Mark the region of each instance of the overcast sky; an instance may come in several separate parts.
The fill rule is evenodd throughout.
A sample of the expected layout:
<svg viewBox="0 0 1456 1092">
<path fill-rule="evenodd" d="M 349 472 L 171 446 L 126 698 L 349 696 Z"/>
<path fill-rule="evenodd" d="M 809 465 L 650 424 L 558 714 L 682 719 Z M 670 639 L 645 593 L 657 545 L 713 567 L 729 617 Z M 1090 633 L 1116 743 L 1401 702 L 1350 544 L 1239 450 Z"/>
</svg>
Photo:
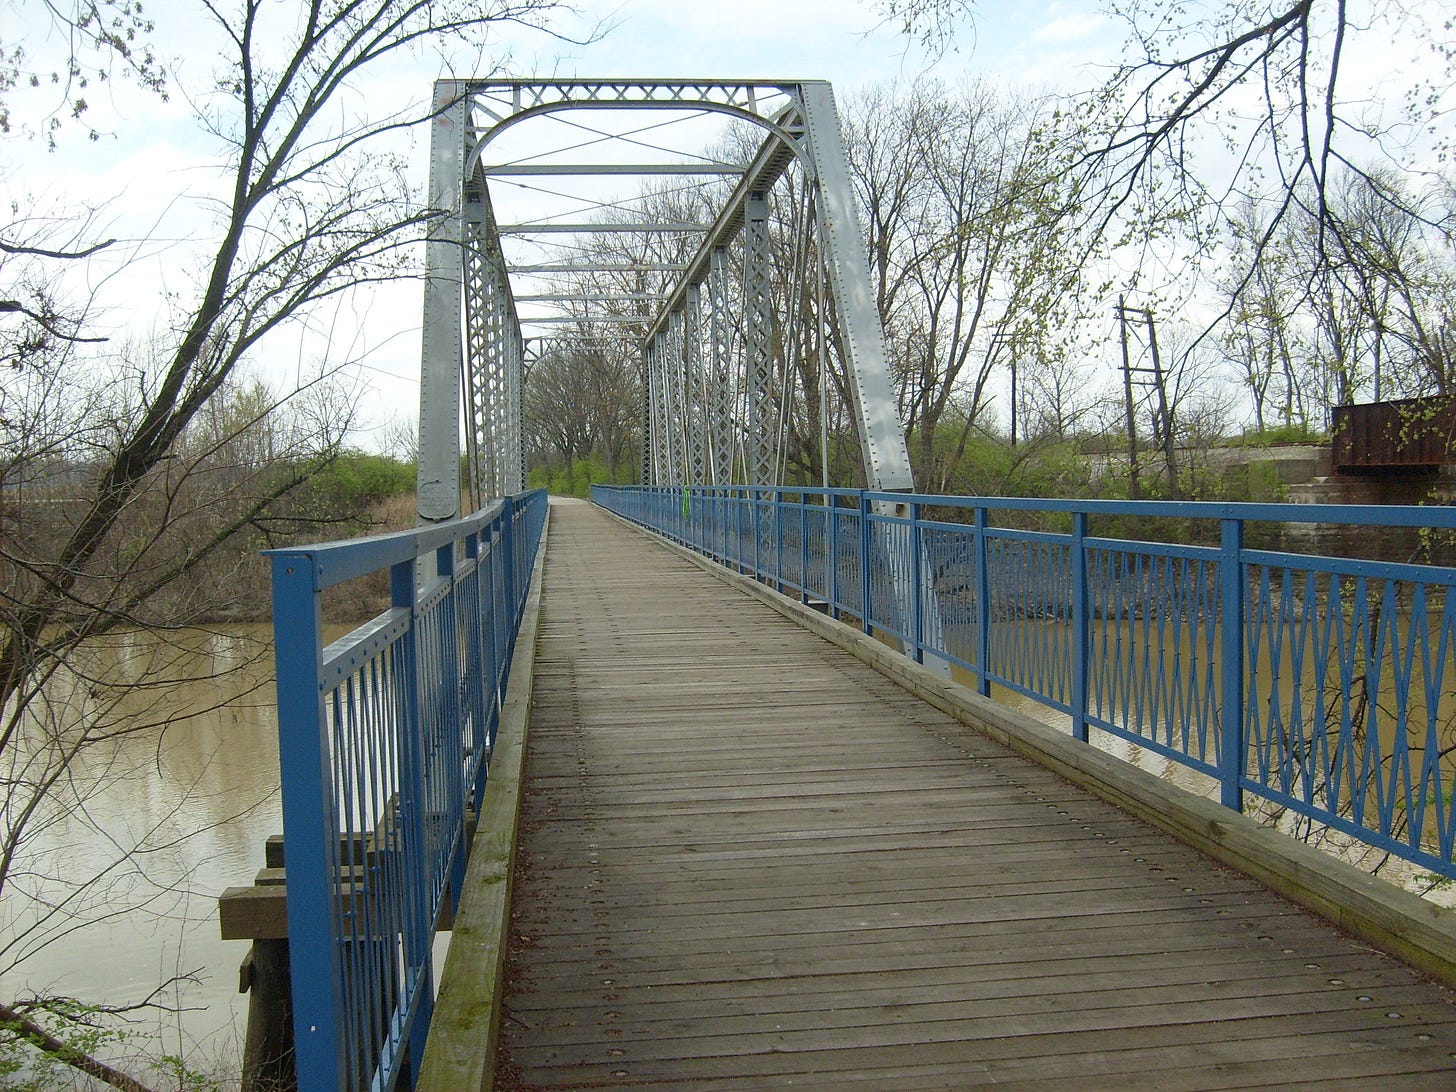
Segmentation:
<svg viewBox="0 0 1456 1092">
<path fill-rule="evenodd" d="M 952 81 L 971 75 L 1022 87 L 1070 89 L 1094 85 L 1118 57 L 1123 31 L 1090 0 L 987 0 L 976 6 L 975 22 L 958 28 L 957 48 L 934 60 L 878 18 L 869 1 L 832 0 L 580 0 L 578 19 L 567 17 L 558 26 L 567 37 L 581 37 L 597 26 L 607 28 L 599 40 L 585 46 L 518 30 L 501 42 L 505 75 L 562 77 L 774 77 L 830 79 L 842 98 L 867 82 L 931 74 Z M 129 258 L 124 273 L 100 263 L 91 268 L 108 331 L 120 336 L 166 320 L 168 291 L 185 300 L 191 292 L 197 240 L 208 235 L 208 199 L 220 181 L 218 144 L 198 125 L 198 98 L 214 70 L 217 43 L 197 0 L 151 0 L 147 10 L 158 24 L 157 49 L 175 71 L 169 103 L 123 82 L 92 92 L 91 122 L 105 133 L 98 142 L 88 144 L 74 128 L 63 132 L 59 151 L 46 152 L 42 142 L 16 134 L 2 139 L 0 195 L 62 215 L 77 204 L 104 204 L 106 232 L 122 239 L 114 254 Z M 419 285 L 411 282 L 327 319 L 335 358 L 362 358 L 358 373 L 371 390 L 365 407 L 372 425 L 381 426 L 391 417 L 412 417 L 417 399 Z M 357 89 L 350 106 L 383 115 L 428 98 L 431 81 L 443 73 L 441 59 L 431 55 L 375 72 L 368 89 Z M 289 369 L 313 367 L 321 353 L 317 343 L 278 341 L 261 364 L 280 382 Z M 7 41 L 45 24 L 38 0 L 0 0 Z M 1381 43 L 1364 41 L 1350 64 L 1370 66 L 1372 82 L 1379 79 Z M 416 139 L 401 149 L 411 163 L 415 186 L 424 188 L 426 148 Z M 12 95 L 13 111 L 20 120 L 52 103 Z M 447 58 L 454 75 L 477 75 L 467 58 Z M 1441 10 L 1441 0 L 1425 0 L 1428 12 Z"/>
<path fill-rule="evenodd" d="M 584 46 L 528 32 L 511 32 L 501 44 L 509 74 L 521 76 L 779 78 L 830 79 L 842 97 L 866 82 L 917 76 L 928 69 L 950 80 L 972 73 L 1024 84 L 1091 82 L 1087 57 L 1108 61 L 1116 43 L 1108 21 L 1082 0 L 981 4 L 974 28 L 962 26 L 957 47 L 935 63 L 865 4 L 849 0 L 605 0 L 586 0 L 558 26 L 567 38 L 583 38 L 595 27 L 606 28 L 600 39 Z M 218 147 L 197 122 L 197 103 L 213 72 L 217 41 L 196 0 L 153 0 L 146 8 L 157 25 L 156 46 L 174 72 L 169 103 L 121 81 L 90 91 L 90 120 L 104 135 L 90 144 L 75 127 L 63 131 L 56 152 L 21 134 L 6 137 L 0 185 L 23 204 L 62 215 L 79 203 L 104 205 L 105 233 L 121 239 L 114 254 L 128 258 L 124 273 L 103 263 L 93 266 L 90 287 L 98 291 L 99 323 L 116 338 L 135 335 L 166 319 L 168 292 L 186 300 L 192 285 L 196 240 L 208 232 L 208 196 L 219 184 Z M 409 283 L 389 292 L 386 301 L 328 317 L 337 357 L 363 358 L 357 371 L 369 388 L 365 411 L 372 426 L 412 415 L 417 393 L 419 286 Z M 385 114 L 412 100 L 425 100 L 442 62 L 434 56 L 389 68 L 370 85 L 364 107 Z M 32 33 L 31 54 L 43 53 L 44 12 L 35 0 L 0 0 L 8 40 Z M 320 348 L 281 337 L 260 367 L 282 383 L 290 371 L 315 365 Z M 12 99 L 19 121 L 55 105 L 43 94 Z M 406 147 L 418 187 L 424 186 L 426 150 L 418 140 Z M 456 75 L 473 75 L 468 58 L 451 59 Z"/>
</svg>

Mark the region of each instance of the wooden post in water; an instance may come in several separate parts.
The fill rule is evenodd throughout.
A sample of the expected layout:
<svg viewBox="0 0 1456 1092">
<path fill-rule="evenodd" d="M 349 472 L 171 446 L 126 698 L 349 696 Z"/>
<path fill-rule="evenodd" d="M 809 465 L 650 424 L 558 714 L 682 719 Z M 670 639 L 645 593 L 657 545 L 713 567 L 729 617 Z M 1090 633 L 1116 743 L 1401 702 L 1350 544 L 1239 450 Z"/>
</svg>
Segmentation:
<svg viewBox="0 0 1456 1092">
<path fill-rule="evenodd" d="M 239 990 L 249 995 L 249 1009 L 242 1063 L 242 1092 L 296 1092 L 298 1086 L 295 1063 L 285 879 L 282 837 L 274 836 L 265 845 L 265 867 L 259 871 L 252 887 L 230 887 L 219 898 L 219 919 L 223 940 L 251 939 L 253 944 L 240 969 Z"/>
<path fill-rule="evenodd" d="M 291 1092 L 298 1087 L 294 1060 L 289 945 L 286 939 L 256 939 L 241 969 L 240 991 L 249 993 L 248 1019 L 242 1065 L 242 1092 Z"/>
</svg>

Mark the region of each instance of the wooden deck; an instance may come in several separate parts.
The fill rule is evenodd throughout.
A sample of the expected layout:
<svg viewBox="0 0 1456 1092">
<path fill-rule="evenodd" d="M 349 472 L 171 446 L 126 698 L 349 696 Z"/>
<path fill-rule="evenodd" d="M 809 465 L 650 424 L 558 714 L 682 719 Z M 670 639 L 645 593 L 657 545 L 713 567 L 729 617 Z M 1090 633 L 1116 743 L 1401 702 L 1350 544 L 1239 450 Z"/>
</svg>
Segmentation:
<svg viewBox="0 0 1456 1092">
<path fill-rule="evenodd" d="M 967 730 L 855 660 L 663 548 L 581 504 L 554 506 L 548 549 L 497 1088 L 960 1088 L 977 1086 L 1110 1088 L 1343 1087 L 1373 1077 L 1381 1089 L 1456 1087 L 1456 1012 L 1446 991 L 1206 858 Z"/>
</svg>

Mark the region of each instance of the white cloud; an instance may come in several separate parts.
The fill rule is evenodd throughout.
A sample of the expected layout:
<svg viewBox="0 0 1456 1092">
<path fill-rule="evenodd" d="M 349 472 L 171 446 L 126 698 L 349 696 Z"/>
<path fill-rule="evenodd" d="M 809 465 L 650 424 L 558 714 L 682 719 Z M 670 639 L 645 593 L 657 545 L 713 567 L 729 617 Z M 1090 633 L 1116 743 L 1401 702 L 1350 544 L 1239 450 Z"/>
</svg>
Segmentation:
<svg viewBox="0 0 1456 1092">
<path fill-rule="evenodd" d="M 1096 37 L 1105 32 L 1108 27 L 1108 19 L 1099 13 L 1083 12 L 1074 12 L 1054 18 L 1034 31 L 1029 39 L 1032 43 L 1062 46 L 1083 42 Z"/>
</svg>

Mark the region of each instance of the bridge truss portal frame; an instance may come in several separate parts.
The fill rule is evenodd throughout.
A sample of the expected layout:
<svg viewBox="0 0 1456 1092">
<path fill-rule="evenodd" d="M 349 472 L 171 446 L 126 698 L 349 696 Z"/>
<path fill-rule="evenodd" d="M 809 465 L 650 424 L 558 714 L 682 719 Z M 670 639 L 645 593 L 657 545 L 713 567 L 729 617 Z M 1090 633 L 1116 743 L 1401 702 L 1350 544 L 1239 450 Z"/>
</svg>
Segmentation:
<svg viewBox="0 0 1456 1092">
<path fill-rule="evenodd" d="M 645 396 L 644 479 L 651 484 L 775 484 L 783 466 L 773 451 L 775 417 L 784 413 L 783 364 L 775 364 L 774 345 L 785 320 L 816 324 L 803 343 L 841 349 L 867 485 L 878 492 L 911 492 L 914 484 L 860 230 L 848 164 L 832 90 L 824 80 L 441 80 L 435 86 L 431 134 L 430 207 L 439 210 L 428 236 L 420 404 L 419 516 L 428 523 L 458 516 L 463 452 L 468 486 L 474 504 L 524 488 L 522 388 L 526 362 L 569 342 L 555 327 L 534 350 L 523 333 L 500 236 L 531 231 L 531 225 L 497 225 L 490 194 L 489 178 L 534 173 L 738 174 L 737 183 L 713 223 L 704 226 L 636 220 L 615 230 L 682 232 L 703 229 L 696 253 L 661 302 L 640 343 Z M 486 163 L 492 140 L 528 119 L 574 110 L 704 111 L 749 122 L 766 132 L 756 154 L 745 164 L 536 165 Z M 766 195 L 795 161 L 803 179 L 802 237 L 793 240 L 799 293 L 808 300 L 786 319 L 773 311 Z M 728 253 L 734 245 L 744 253 L 741 278 L 730 275 Z M 585 272 L 607 266 L 583 261 L 571 267 Z M 631 337 L 631 321 L 607 328 Z M 466 408 L 463 446 L 459 422 L 462 402 Z M 568 325 L 572 316 L 535 321 Z M 733 288 L 742 313 L 734 314 Z"/>
</svg>

